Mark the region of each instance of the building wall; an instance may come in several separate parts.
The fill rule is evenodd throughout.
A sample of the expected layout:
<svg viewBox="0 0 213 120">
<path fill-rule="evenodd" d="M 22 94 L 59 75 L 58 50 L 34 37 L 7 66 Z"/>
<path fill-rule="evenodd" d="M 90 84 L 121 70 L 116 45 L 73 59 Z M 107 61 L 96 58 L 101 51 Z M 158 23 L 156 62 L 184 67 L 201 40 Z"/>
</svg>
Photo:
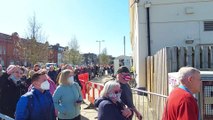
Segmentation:
<svg viewBox="0 0 213 120">
<path fill-rule="evenodd" d="M 0 39 L 0 50 L 1 48 L 0 52 L 1 50 L 0 55 L 0 65 L 1 63 L 3 67 L 7 67 L 9 64 L 14 62 L 15 60 L 13 53 L 14 43 L 13 45 L 14 41 L 12 38 L 12 37 L 5 38 L 3 37 L 1 38 Z M 3 34 L 2 34 L 3 36 L 5 35 Z"/>
<path fill-rule="evenodd" d="M 6 51 L 8 44 L 7 46 L 7 42 L 4 40 L 0 39 L 0 65 L 1 63 L 3 67 L 4 66 L 7 64 L 7 60 L 6 57 L 7 59 L 6 54 L 7 49 Z"/>
<path fill-rule="evenodd" d="M 213 1 L 211 1 L 201 2 L 197 0 L 194 2 L 189 2 L 187 3 L 183 1 L 182 3 L 158 4 L 154 4 L 150 7 L 151 29 L 151 40 L 152 54 L 156 53 L 158 50 L 166 46 L 194 46 L 200 44 L 212 44 L 213 42 L 213 31 L 204 31 L 204 26 L 203 22 L 207 20 L 209 20 L 213 21 L 213 14 L 209 14 L 208 15 L 209 11 L 213 11 Z M 186 44 L 186 40 L 193 40 L 193 44 Z"/>
<path fill-rule="evenodd" d="M 212 37 L 213 33 L 213 31 L 204 31 L 203 21 L 207 21 L 209 20 L 213 21 L 213 14 L 209 14 L 208 15 L 209 11 L 213 11 L 213 1 L 207 0 L 175 0 L 171 1 L 167 0 L 163 0 L 159 1 L 155 0 L 151 0 L 150 14 L 151 46 L 151 53 L 154 54 L 160 49 L 166 46 L 194 46 L 200 44 L 211 44 L 213 41 Z M 141 1 L 138 6 L 139 8 L 139 14 L 142 16 L 138 19 L 141 27 L 139 28 L 145 31 L 146 31 L 146 13 L 143 12 L 146 11 L 145 6 L 144 8 L 145 1 Z M 193 40 L 193 44 L 186 44 L 186 40 Z M 143 39 L 140 40 L 144 41 L 147 41 L 147 38 Z M 147 33 L 145 33 L 145 36 L 147 36 Z"/>
<path fill-rule="evenodd" d="M 63 53 L 62 55 L 63 51 L 67 48 L 60 46 L 60 44 L 55 44 L 57 45 L 50 45 L 49 49 L 50 51 L 49 52 L 48 61 L 53 63 L 57 63 L 55 64 L 60 65 L 62 62 Z"/>
<path fill-rule="evenodd" d="M 0 65 L 1 63 L 4 67 L 8 67 L 11 64 L 18 64 L 22 65 L 26 64 L 24 58 L 23 59 L 17 58 L 15 57 L 17 57 L 14 53 L 14 47 L 15 49 L 14 43 L 18 40 L 19 40 L 18 36 L 14 36 L 1 33 L 0 34 Z M 51 62 L 58 63 L 59 59 L 61 61 L 62 58 L 58 58 L 58 57 L 62 57 L 63 56 L 57 54 L 61 54 L 65 48 L 60 46 L 61 45 L 57 44 L 52 46 L 54 46 L 54 49 L 53 47 L 49 48 L 53 50 L 52 55 L 47 56 L 52 58 L 47 59 L 50 61 L 48 62 Z M 15 34 L 13 35 L 17 35 L 19 34 Z M 23 40 L 25 39 L 20 39 Z M 60 50 L 58 49 L 61 48 Z"/>
<path fill-rule="evenodd" d="M 140 0 L 138 4 L 137 1 L 133 6 L 132 4 L 134 0 L 130 0 L 130 23 L 131 28 L 130 34 L 132 46 L 133 54 L 133 58 L 136 69 L 138 76 L 137 80 L 140 86 L 145 86 L 146 82 L 145 77 L 146 79 L 145 59 L 147 56 L 147 29 L 146 10 L 145 5 L 146 1 L 151 2 L 150 11 L 150 19 L 151 53 L 153 55 L 159 50 L 167 46 L 193 46 L 201 44 L 213 44 L 213 31 L 204 31 L 203 21 L 213 21 L 213 14 L 209 11 L 213 11 L 213 0 Z M 194 42 L 191 44 L 186 44 L 186 40 L 191 40 Z"/>
<path fill-rule="evenodd" d="M 146 74 L 145 65 L 146 67 L 145 60 L 144 58 L 147 56 L 147 43 L 148 42 L 144 41 L 141 40 L 146 38 L 145 32 L 146 34 L 146 30 L 144 29 L 140 29 L 143 25 L 140 21 L 142 17 L 142 12 L 145 14 L 145 11 L 142 11 L 141 9 L 137 3 L 130 2 L 130 16 L 131 22 L 130 24 L 131 28 L 131 32 L 130 32 L 133 54 L 133 63 L 137 76 L 136 74 L 136 79 L 138 87 L 145 87 L 146 83 L 145 79 L 146 75 L 145 72 Z"/>
<path fill-rule="evenodd" d="M 98 62 L 98 58 L 96 54 L 92 53 L 86 53 L 82 55 L 84 59 L 83 64 L 88 65 L 96 65 Z"/>
</svg>

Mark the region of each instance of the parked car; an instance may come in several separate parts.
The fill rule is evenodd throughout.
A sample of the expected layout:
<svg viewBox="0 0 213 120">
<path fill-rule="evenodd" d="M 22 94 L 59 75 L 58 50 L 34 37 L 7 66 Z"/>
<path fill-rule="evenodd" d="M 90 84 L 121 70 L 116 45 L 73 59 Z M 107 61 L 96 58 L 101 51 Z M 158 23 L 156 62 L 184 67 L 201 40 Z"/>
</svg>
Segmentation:
<svg viewBox="0 0 213 120">
<path fill-rule="evenodd" d="M 54 67 L 57 67 L 57 64 L 55 63 L 46 63 L 45 65 L 47 70 L 49 70 L 49 68 L 52 64 Z"/>
</svg>

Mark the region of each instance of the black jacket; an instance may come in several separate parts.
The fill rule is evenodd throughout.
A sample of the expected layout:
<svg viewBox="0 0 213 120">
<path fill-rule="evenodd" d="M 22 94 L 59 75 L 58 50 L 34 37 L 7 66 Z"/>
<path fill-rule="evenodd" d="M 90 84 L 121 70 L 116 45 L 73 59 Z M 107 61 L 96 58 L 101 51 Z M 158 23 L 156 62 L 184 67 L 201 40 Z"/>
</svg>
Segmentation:
<svg viewBox="0 0 213 120">
<path fill-rule="evenodd" d="M 95 104 L 94 102 L 95 107 L 98 107 L 98 120 L 129 120 L 123 116 L 121 110 L 123 109 L 123 105 L 121 103 L 117 102 L 116 104 L 114 103 L 109 99 L 104 97 L 105 98 L 100 98 L 95 100 Z"/>
<path fill-rule="evenodd" d="M 0 77 L 0 113 L 10 116 L 10 117 L 14 118 L 15 108 L 16 110 L 16 105 L 21 95 L 23 95 L 26 91 L 26 89 L 24 85 L 20 82 L 19 84 L 15 84 L 11 79 L 8 79 L 9 75 L 6 73 Z"/>
<path fill-rule="evenodd" d="M 48 75 L 56 84 L 57 73 L 54 69 L 53 71 L 49 71 L 48 74 Z"/>
</svg>

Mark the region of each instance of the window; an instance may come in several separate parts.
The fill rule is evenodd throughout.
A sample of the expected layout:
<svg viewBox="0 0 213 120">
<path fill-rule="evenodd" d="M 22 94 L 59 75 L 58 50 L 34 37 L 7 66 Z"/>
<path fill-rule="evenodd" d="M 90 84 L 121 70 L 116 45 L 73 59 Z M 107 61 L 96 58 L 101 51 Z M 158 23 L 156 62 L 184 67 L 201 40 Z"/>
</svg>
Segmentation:
<svg viewBox="0 0 213 120">
<path fill-rule="evenodd" d="M 0 46 L 0 55 L 5 54 L 6 54 L 6 50 L 5 46 Z"/>
<path fill-rule="evenodd" d="M 213 31 L 213 21 L 204 21 L 204 31 Z"/>
<path fill-rule="evenodd" d="M 0 46 L 0 55 L 3 54 L 3 49 L 2 48 L 4 47 Z"/>
</svg>

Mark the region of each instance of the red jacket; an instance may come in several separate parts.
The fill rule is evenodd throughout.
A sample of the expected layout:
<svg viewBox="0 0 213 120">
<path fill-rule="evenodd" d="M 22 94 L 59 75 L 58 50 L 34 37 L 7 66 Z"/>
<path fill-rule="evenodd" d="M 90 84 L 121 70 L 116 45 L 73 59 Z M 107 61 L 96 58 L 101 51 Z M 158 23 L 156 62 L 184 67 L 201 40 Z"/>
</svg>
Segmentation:
<svg viewBox="0 0 213 120">
<path fill-rule="evenodd" d="M 198 107 L 196 99 L 188 92 L 180 88 L 175 88 L 170 94 L 168 99 L 165 105 L 163 116 L 162 120 L 198 120 L 199 113 L 198 111 Z"/>
</svg>

